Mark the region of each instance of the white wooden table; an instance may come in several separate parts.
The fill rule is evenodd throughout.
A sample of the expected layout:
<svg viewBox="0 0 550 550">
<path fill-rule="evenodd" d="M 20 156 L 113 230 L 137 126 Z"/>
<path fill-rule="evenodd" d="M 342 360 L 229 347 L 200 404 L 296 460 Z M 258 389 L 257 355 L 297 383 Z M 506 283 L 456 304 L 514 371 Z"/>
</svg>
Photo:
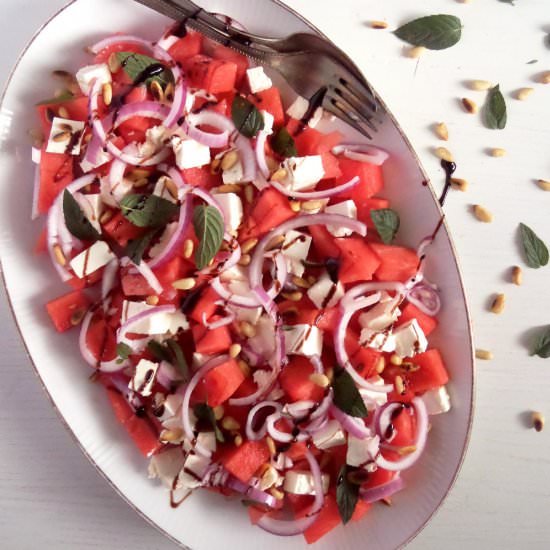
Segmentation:
<svg viewBox="0 0 550 550">
<path fill-rule="evenodd" d="M 550 323 L 550 269 L 526 270 L 524 287 L 509 284 L 509 267 L 522 263 L 515 235 L 520 220 L 530 225 L 550 243 L 550 194 L 539 190 L 533 181 L 539 178 L 550 180 L 550 87 L 534 83 L 537 74 L 550 69 L 550 49 L 544 46 L 544 34 L 550 32 L 548 0 L 516 0 L 516 7 L 494 0 L 474 0 L 467 4 L 455 0 L 393 1 L 365 0 L 288 0 L 288 4 L 309 18 L 357 60 L 404 127 L 437 185 L 444 180 L 431 150 L 438 144 L 430 128 L 435 121 L 446 121 L 451 133 L 450 147 L 460 167 L 457 176 L 471 181 L 468 193 L 453 192 L 446 209 L 464 271 L 478 346 L 494 350 L 495 361 L 478 364 L 477 404 L 473 434 L 468 455 L 458 483 L 432 523 L 409 547 L 419 549 L 545 549 L 550 547 L 550 426 L 540 434 L 526 428 L 527 411 L 540 408 L 549 418 L 550 361 L 528 357 L 525 345 L 531 328 Z M 86 460 L 56 416 L 29 365 L 4 299 L 0 301 L 0 366 L 0 546 L 8 550 L 55 550 L 88 548 L 146 550 L 175 548 L 172 544 L 139 518 L 109 487 Z M 413 17 L 441 12 L 459 15 L 464 23 L 463 41 L 449 51 L 429 52 L 417 62 L 403 56 L 403 44 L 387 31 L 369 29 L 367 21 L 384 19 L 393 27 Z M 64 0 L 0 0 L 0 86 L 4 82 L 22 47 L 44 20 L 64 4 Z M 465 113 L 458 100 L 465 95 L 481 103 L 483 95 L 464 88 L 464 80 L 479 78 L 501 83 L 509 106 L 509 126 L 501 133 L 482 128 L 479 118 Z M 493 292 L 505 292 L 509 300 L 504 315 L 497 317 L 486 309 Z M 471 204 L 481 203 L 495 214 L 494 224 L 479 224 L 470 213 Z M 525 86 L 536 87 L 535 93 L 524 103 L 511 98 L 512 91 Z M 485 153 L 487 147 L 503 147 L 509 154 L 496 160 Z"/>
</svg>

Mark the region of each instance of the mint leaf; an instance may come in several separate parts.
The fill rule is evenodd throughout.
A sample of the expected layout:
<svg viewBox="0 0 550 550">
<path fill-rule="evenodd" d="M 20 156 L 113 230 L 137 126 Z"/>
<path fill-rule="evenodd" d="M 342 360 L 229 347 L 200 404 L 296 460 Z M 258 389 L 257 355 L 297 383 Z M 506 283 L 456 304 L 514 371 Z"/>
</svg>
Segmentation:
<svg viewBox="0 0 550 550">
<path fill-rule="evenodd" d="M 147 346 L 148 350 L 158 362 L 166 361 L 169 362 L 171 361 L 171 357 L 168 349 L 162 344 L 155 340 L 150 340 Z"/>
<path fill-rule="evenodd" d="M 67 90 L 58 96 L 38 102 L 36 105 L 39 106 L 53 105 L 67 102 L 71 100 L 76 96 Z"/>
<path fill-rule="evenodd" d="M 347 415 L 360 418 L 364 418 L 368 416 L 368 411 L 351 375 L 344 369 L 336 367 L 333 385 L 334 397 L 334 404 Z"/>
<path fill-rule="evenodd" d="M 507 122 L 507 109 L 505 101 L 498 84 L 489 91 L 485 107 L 485 120 L 486 126 L 490 129 L 504 129 Z"/>
<path fill-rule="evenodd" d="M 149 246 L 154 237 L 158 234 L 158 230 L 153 230 L 140 237 L 130 241 L 129 242 L 126 249 L 126 256 L 129 257 L 134 264 L 139 265 L 143 258 L 144 253 Z"/>
<path fill-rule="evenodd" d="M 119 359 L 116 363 L 121 363 L 129 358 L 133 351 L 131 347 L 126 344 L 122 343 L 118 343 L 116 347 L 116 352 Z"/>
<path fill-rule="evenodd" d="M 125 218 L 138 227 L 142 227 L 161 228 L 171 221 L 178 210 L 178 206 L 170 201 L 155 195 L 134 194 L 126 197 L 120 202 L 121 211 Z"/>
<path fill-rule="evenodd" d="M 544 331 L 539 334 L 536 341 L 532 351 L 530 355 L 532 356 L 536 355 L 542 358 L 550 358 L 550 327 L 547 327 Z"/>
<path fill-rule="evenodd" d="M 263 117 L 255 105 L 245 98 L 239 95 L 236 95 L 232 104 L 232 119 L 238 131 L 246 137 L 251 138 L 255 137 L 264 127 L 264 122 Z"/>
<path fill-rule="evenodd" d="M 123 69 L 135 84 L 144 82 L 148 84 L 156 80 L 164 87 L 169 83 L 173 81 L 173 76 L 171 71 L 169 70 L 157 60 L 148 56 L 132 52 L 117 52 L 116 56 Z M 144 78 L 149 73 L 151 76 Z"/>
<path fill-rule="evenodd" d="M 391 244 L 395 238 L 400 226 L 400 218 L 397 212 L 388 208 L 389 209 L 370 210 L 371 218 L 381 239 L 384 244 Z"/>
<path fill-rule="evenodd" d="M 536 235 L 534 231 L 524 224 L 520 222 L 520 235 L 526 262 L 529 267 L 537 269 L 548 264 L 549 258 L 549 252 L 547 247 L 543 241 Z"/>
<path fill-rule="evenodd" d="M 225 442 L 224 436 L 217 424 L 214 412 L 210 406 L 205 403 L 200 403 L 195 405 L 193 411 L 197 419 L 202 420 L 210 424 L 214 430 L 217 441 L 221 443 Z"/>
<path fill-rule="evenodd" d="M 204 269 L 217 254 L 223 242 L 224 230 L 224 225 L 222 216 L 215 207 L 202 205 L 195 208 L 193 218 L 193 223 L 196 235 L 199 240 L 199 245 L 197 249 L 195 259 L 197 268 L 200 270 Z"/>
<path fill-rule="evenodd" d="M 412 21 L 399 28 L 393 33 L 399 38 L 415 46 L 422 46 L 434 50 L 440 50 L 448 48 L 456 44 L 461 39 L 462 24 L 460 19 L 452 15 L 440 14 L 423 17 Z"/>
<path fill-rule="evenodd" d="M 99 239 L 100 235 L 85 215 L 79 204 L 71 193 L 65 189 L 63 197 L 63 210 L 65 221 L 67 228 L 72 235 L 79 239 L 87 241 L 95 241 Z"/>
<path fill-rule="evenodd" d="M 350 483 L 348 479 L 348 466 L 344 465 L 340 470 L 337 480 L 336 487 L 336 498 L 339 511 L 342 521 L 344 525 L 348 523 L 352 517 L 358 501 L 359 495 L 359 485 Z"/>
<path fill-rule="evenodd" d="M 170 351 L 173 358 L 171 362 L 178 368 L 180 372 L 186 379 L 188 378 L 189 370 L 186 360 L 180 345 L 176 340 L 168 340 L 166 343 L 168 348 Z"/>
<path fill-rule="evenodd" d="M 281 128 L 274 136 L 271 141 L 271 146 L 274 151 L 281 156 L 286 158 L 293 157 L 297 156 L 298 154 L 294 139 L 293 138 L 285 127 L 281 127 Z"/>
</svg>

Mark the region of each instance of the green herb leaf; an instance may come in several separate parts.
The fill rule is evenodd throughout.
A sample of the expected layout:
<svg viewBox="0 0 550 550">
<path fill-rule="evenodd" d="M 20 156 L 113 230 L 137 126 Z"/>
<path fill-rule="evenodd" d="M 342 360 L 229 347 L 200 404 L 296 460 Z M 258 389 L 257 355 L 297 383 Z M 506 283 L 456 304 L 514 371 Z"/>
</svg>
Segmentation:
<svg viewBox="0 0 550 550">
<path fill-rule="evenodd" d="M 497 85 L 489 91 L 485 107 L 485 118 L 486 126 L 491 129 L 504 129 L 507 122 L 507 109 L 504 97 L 500 91 L 499 85 Z"/>
<path fill-rule="evenodd" d="M 527 225 L 520 223 L 520 235 L 525 255 L 525 259 L 528 266 L 536 269 L 547 265 L 549 260 L 549 252 L 547 247 L 545 244 Z"/>
<path fill-rule="evenodd" d="M 236 95 L 232 104 L 232 119 L 238 131 L 246 137 L 251 138 L 255 137 L 264 127 L 264 122 L 263 117 L 255 105 L 245 98 L 239 95 Z"/>
<path fill-rule="evenodd" d="M 194 413 L 198 420 L 202 420 L 209 423 L 213 427 L 217 441 L 221 443 L 225 443 L 225 439 L 223 434 L 217 425 L 214 412 L 212 408 L 205 403 L 201 403 L 194 406 Z"/>
<path fill-rule="evenodd" d="M 121 210 L 124 217 L 137 227 L 142 227 L 161 228 L 171 221 L 178 209 L 177 205 L 168 200 L 155 195 L 134 194 L 126 197 L 120 203 Z"/>
<path fill-rule="evenodd" d="M 116 347 L 117 356 L 119 357 L 120 361 L 116 361 L 121 363 L 126 360 L 127 360 L 132 353 L 132 348 L 126 344 L 122 343 L 118 343 Z"/>
<path fill-rule="evenodd" d="M 156 80 L 164 87 L 174 80 L 172 72 L 166 68 L 157 60 L 148 56 L 131 52 L 117 52 L 116 55 L 119 62 L 128 76 L 135 82 L 139 80 L 147 69 L 154 65 L 158 67 L 158 74 L 148 78 L 143 81 L 148 84 Z"/>
<path fill-rule="evenodd" d="M 100 235 L 85 215 L 80 206 L 72 194 L 66 189 L 63 196 L 63 210 L 66 226 L 70 233 L 79 239 L 89 241 L 95 241 L 99 239 Z"/>
<path fill-rule="evenodd" d="M 434 50 L 440 50 L 448 48 L 456 44 L 461 39 L 462 25 L 460 18 L 450 15 L 440 14 L 423 17 L 412 21 L 406 24 L 394 31 L 397 37 L 415 46 L 422 46 Z"/>
<path fill-rule="evenodd" d="M 58 96 L 48 99 L 41 101 L 35 105 L 39 106 L 50 105 L 54 105 L 66 102 L 72 100 L 76 96 L 67 90 Z"/>
<path fill-rule="evenodd" d="M 180 345 L 176 340 L 171 339 L 166 342 L 167 346 L 170 351 L 173 358 L 171 362 L 178 368 L 180 372 L 187 380 L 189 372 L 188 365 Z"/>
<path fill-rule="evenodd" d="M 274 136 L 271 141 L 271 145 L 274 151 L 278 154 L 286 158 L 293 157 L 297 156 L 298 154 L 294 139 L 293 138 L 285 127 L 281 127 L 281 128 Z"/>
<path fill-rule="evenodd" d="M 344 369 L 336 367 L 333 385 L 334 397 L 334 404 L 345 413 L 352 417 L 364 418 L 368 416 L 368 411 L 351 375 Z"/>
<path fill-rule="evenodd" d="M 153 230 L 140 237 L 133 240 L 130 240 L 126 248 L 126 255 L 134 264 L 139 265 L 141 262 L 144 254 L 151 242 L 158 232 L 157 230 Z"/>
<path fill-rule="evenodd" d="M 194 208 L 193 223 L 196 235 L 199 240 L 199 245 L 197 249 L 195 259 L 197 268 L 200 270 L 204 269 L 217 254 L 223 242 L 224 230 L 224 224 L 222 216 L 215 207 L 201 205 Z"/>
<path fill-rule="evenodd" d="M 171 356 L 169 351 L 167 347 L 155 340 L 150 340 L 147 346 L 148 351 L 151 353 L 158 362 L 164 361 L 171 362 Z"/>
<path fill-rule="evenodd" d="M 397 212 L 389 208 L 385 209 L 371 210 L 371 217 L 378 233 L 384 244 L 391 244 L 393 241 L 400 227 L 400 218 Z"/>
<path fill-rule="evenodd" d="M 541 358 L 550 358 L 550 326 L 540 333 L 536 340 L 532 351 L 531 356 L 537 355 Z"/>
<path fill-rule="evenodd" d="M 359 493 L 359 485 L 350 483 L 347 477 L 348 471 L 348 466 L 344 465 L 340 470 L 336 487 L 336 498 L 339 511 L 343 524 L 347 524 L 352 517 L 358 501 Z"/>
</svg>

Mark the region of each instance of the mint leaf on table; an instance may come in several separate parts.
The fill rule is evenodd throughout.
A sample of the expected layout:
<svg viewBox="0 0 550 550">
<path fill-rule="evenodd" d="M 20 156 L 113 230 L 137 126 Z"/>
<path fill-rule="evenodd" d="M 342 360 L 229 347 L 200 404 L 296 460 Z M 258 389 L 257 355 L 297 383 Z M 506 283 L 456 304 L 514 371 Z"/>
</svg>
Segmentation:
<svg viewBox="0 0 550 550">
<path fill-rule="evenodd" d="M 424 17 L 414 20 L 398 28 L 394 33 L 398 38 L 415 46 L 422 46 L 432 50 L 440 50 L 448 48 L 454 45 L 460 40 L 462 31 L 462 24 L 460 19 L 453 15 L 439 14 Z"/>
<path fill-rule="evenodd" d="M 504 97 L 501 92 L 498 84 L 490 90 L 488 94 L 485 106 L 485 120 L 486 126 L 490 129 L 504 129 L 507 122 L 507 109 Z"/>
<path fill-rule="evenodd" d="M 388 208 L 387 209 L 371 210 L 371 218 L 380 237 L 384 244 L 391 244 L 395 238 L 400 226 L 400 218 L 397 212 L 392 209 Z"/>
<path fill-rule="evenodd" d="M 293 157 L 297 156 L 298 152 L 296 146 L 295 141 L 286 128 L 287 127 L 282 127 L 273 137 L 271 141 L 271 146 L 274 151 L 281 156 L 286 158 Z"/>
<path fill-rule="evenodd" d="M 193 411 L 198 420 L 202 420 L 210 424 L 214 430 L 217 441 L 221 443 L 225 442 L 224 436 L 222 432 L 219 428 L 216 421 L 215 414 L 213 410 L 210 406 L 205 403 L 200 403 L 195 405 Z"/>
<path fill-rule="evenodd" d="M 254 138 L 264 127 L 264 120 L 262 115 L 255 105 L 245 98 L 237 94 L 233 100 L 231 112 L 233 121 L 238 131 L 247 138 Z"/>
<path fill-rule="evenodd" d="M 217 254 L 223 242 L 224 230 L 224 224 L 222 216 L 215 207 L 202 205 L 195 207 L 193 218 L 193 223 L 196 235 L 199 240 L 199 244 L 196 253 L 195 259 L 196 265 L 199 270 L 204 269 Z"/>
<path fill-rule="evenodd" d="M 65 189 L 63 197 L 63 211 L 66 227 L 72 235 L 79 239 L 87 241 L 95 241 L 99 239 L 100 235 L 85 215 L 79 204 L 71 193 Z"/>
<path fill-rule="evenodd" d="M 550 326 L 541 332 L 534 343 L 533 349 L 530 355 L 533 356 L 535 355 L 541 358 L 550 358 Z"/>
<path fill-rule="evenodd" d="M 159 228 L 163 227 L 169 223 L 178 210 L 178 206 L 170 201 L 161 197 L 154 195 L 135 194 L 125 197 L 120 203 L 121 211 L 125 218 L 138 227 L 144 227 Z"/>
<path fill-rule="evenodd" d="M 164 87 L 174 80 L 172 72 L 163 65 L 157 60 L 148 56 L 132 52 L 117 52 L 116 56 L 123 69 L 132 81 L 141 83 L 142 82 L 149 84 L 155 80 Z M 145 70 L 153 74 L 149 77 L 139 82 L 145 74 Z"/>
<path fill-rule="evenodd" d="M 543 241 L 537 236 L 533 230 L 523 223 L 520 223 L 520 235 L 527 265 L 532 268 L 537 269 L 548 264 L 549 260 L 549 252 L 547 247 Z"/>
<path fill-rule="evenodd" d="M 336 367 L 333 385 L 334 397 L 333 402 L 338 408 L 348 415 L 353 417 L 364 418 L 368 416 L 368 411 L 351 375 L 344 369 Z"/>
<path fill-rule="evenodd" d="M 359 496 L 359 485 L 351 483 L 348 479 L 348 466 L 344 465 L 340 470 L 337 480 L 336 487 L 336 498 L 339 511 L 343 524 L 347 524 L 351 519 L 355 510 Z"/>
</svg>

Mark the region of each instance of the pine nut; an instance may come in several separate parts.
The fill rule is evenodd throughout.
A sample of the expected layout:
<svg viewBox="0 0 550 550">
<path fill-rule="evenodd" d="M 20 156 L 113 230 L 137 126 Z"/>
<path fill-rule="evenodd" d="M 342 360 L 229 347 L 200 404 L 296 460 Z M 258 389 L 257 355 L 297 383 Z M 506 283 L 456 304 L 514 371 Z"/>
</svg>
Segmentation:
<svg viewBox="0 0 550 550">
<path fill-rule="evenodd" d="M 521 101 L 524 101 L 534 92 L 534 88 L 528 87 L 524 88 L 520 88 L 516 93 L 516 98 Z"/>
<path fill-rule="evenodd" d="M 406 57 L 412 58 L 415 59 L 420 57 L 425 53 L 426 49 L 425 47 L 421 46 L 415 46 L 417 47 L 412 47 L 406 50 L 405 53 Z"/>
<path fill-rule="evenodd" d="M 234 439 L 234 444 L 236 447 L 240 447 L 243 443 L 243 439 L 241 435 L 239 434 L 237 434 Z"/>
<path fill-rule="evenodd" d="M 533 412 L 532 415 L 532 421 L 534 429 L 538 432 L 541 432 L 544 428 L 545 423 L 545 419 L 541 412 Z"/>
<path fill-rule="evenodd" d="M 301 208 L 301 203 L 298 201 L 291 201 L 290 203 L 290 207 L 292 211 L 296 213 L 300 212 Z"/>
<path fill-rule="evenodd" d="M 168 178 L 167 178 L 165 179 L 164 180 L 164 186 L 171 196 L 173 198 L 177 200 L 178 198 L 178 189 L 176 185 L 172 179 Z"/>
<path fill-rule="evenodd" d="M 52 137 L 52 141 L 58 143 L 68 141 L 71 139 L 72 132 L 65 130 L 56 134 Z"/>
<path fill-rule="evenodd" d="M 224 155 L 221 161 L 221 167 L 223 171 L 227 171 L 233 168 L 237 163 L 239 161 L 239 157 L 237 152 L 233 150 L 234 151 L 230 151 Z"/>
<path fill-rule="evenodd" d="M 282 297 L 292 302 L 298 302 L 303 298 L 303 294 L 298 291 L 294 291 L 296 292 L 286 293 L 281 293 Z"/>
<path fill-rule="evenodd" d="M 157 80 L 153 80 L 150 85 L 149 87 L 152 94 L 155 99 L 160 102 L 164 101 L 165 96 L 163 88 Z"/>
<path fill-rule="evenodd" d="M 121 68 L 121 64 L 116 53 L 112 53 L 109 57 L 108 61 L 108 65 L 111 72 L 111 73 L 115 73 L 119 71 Z"/>
<path fill-rule="evenodd" d="M 106 106 L 110 106 L 112 102 L 113 96 L 113 91 L 112 84 L 110 83 L 106 83 L 103 85 L 102 92 L 103 100 Z"/>
<path fill-rule="evenodd" d="M 244 336 L 248 338 L 252 338 L 256 336 L 257 332 L 255 327 L 250 323 L 246 321 L 242 321 L 239 325 L 239 328 L 241 332 Z"/>
<path fill-rule="evenodd" d="M 72 313 L 70 317 L 70 322 L 72 326 L 78 326 L 82 321 L 86 312 L 86 310 L 82 308 L 79 308 Z"/>
<path fill-rule="evenodd" d="M 219 159 L 216 159 L 212 160 L 210 167 L 211 174 L 214 175 L 218 174 L 220 172 L 221 164 L 221 160 Z"/>
<path fill-rule="evenodd" d="M 280 181 L 284 180 L 287 176 L 288 174 L 287 170 L 283 168 L 280 168 L 274 172 L 271 176 L 271 180 L 274 181 Z"/>
<path fill-rule="evenodd" d="M 537 183 L 540 188 L 545 191 L 550 191 L 550 181 L 542 180 L 544 179 L 539 179 Z"/>
<path fill-rule="evenodd" d="M 444 147 L 437 147 L 434 152 L 437 157 L 442 160 L 444 160 L 448 162 L 453 162 L 454 160 L 452 153 L 446 148 Z"/>
<path fill-rule="evenodd" d="M 469 84 L 469 88 L 476 91 L 485 91 L 490 89 L 494 86 L 491 82 L 484 80 L 472 80 Z"/>
<path fill-rule="evenodd" d="M 272 173 L 276 171 L 280 167 L 280 163 L 272 157 L 267 155 L 266 160 L 267 166 L 270 173 Z"/>
<path fill-rule="evenodd" d="M 241 186 L 237 184 L 225 184 L 216 188 L 216 192 L 220 194 L 235 193 L 239 193 L 241 190 Z"/>
<path fill-rule="evenodd" d="M 505 295 L 501 293 L 502 294 L 497 294 L 491 306 L 491 312 L 496 314 L 500 314 L 504 311 L 505 305 Z"/>
<path fill-rule="evenodd" d="M 399 448 L 398 453 L 403 456 L 404 455 L 412 454 L 412 453 L 416 452 L 417 448 L 415 445 L 409 445 L 411 446 L 407 446 Z"/>
<path fill-rule="evenodd" d="M 376 363 L 375 369 L 378 374 L 380 374 L 384 372 L 385 368 L 385 360 L 384 356 L 380 356 Z"/>
<path fill-rule="evenodd" d="M 183 430 L 179 429 L 172 430 L 163 430 L 160 435 L 160 440 L 163 442 L 176 442 L 180 441 L 183 437 Z"/>
<path fill-rule="evenodd" d="M 266 443 L 268 447 L 269 451 L 271 455 L 275 455 L 276 453 L 277 452 L 275 443 L 271 436 L 267 436 L 266 439 Z"/>
<path fill-rule="evenodd" d="M 293 276 L 292 279 L 293 284 L 300 288 L 307 289 L 311 288 L 312 285 L 306 280 L 305 279 L 301 277 Z"/>
<path fill-rule="evenodd" d="M 308 283 L 312 286 L 317 282 L 317 278 L 315 276 L 311 275 L 310 274 L 307 278 Z"/>
<path fill-rule="evenodd" d="M 550 71 L 547 71 L 541 75 L 539 79 L 540 83 L 545 84 L 549 84 L 550 82 Z"/>
<path fill-rule="evenodd" d="M 401 369 L 407 372 L 415 372 L 419 370 L 420 370 L 420 366 L 410 362 L 403 362 L 401 366 Z"/>
<path fill-rule="evenodd" d="M 384 497 L 386 498 L 382 498 L 381 501 L 385 506 L 391 507 L 392 505 L 392 498 L 390 497 Z"/>
<path fill-rule="evenodd" d="M 523 280 L 523 272 L 520 266 L 514 266 L 512 269 L 512 280 L 513 284 L 519 286 L 522 284 Z"/>
<path fill-rule="evenodd" d="M 399 376 L 396 376 L 394 381 L 395 387 L 397 392 L 402 395 L 405 394 L 405 385 L 402 377 L 398 375 Z"/>
<path fill-rule="evenodd" d="M 451 178 L 451 185 L 453 189 L 458 190 L 464 192 L 468 189 L 469 185 L 469 184 L 466 179 L 456 178 Z"/>
<path fill-rule="evenodd" d="M 247 379 L 251 374 L 250 366 L 242 359 L 238 361 L 238 365 L 241 371 Z"/>
<path fill-rule="evenodd" d="M 488 350 L 480 349 L 476 349 L 475 355 L 477 359 L 484 360 L 492 360 L 494 356 L 492 352 Z"/>
<path fill-rule="evenodd" d="M 186 241 L 185 239 L 183 251 L 184 258 L 188 259 L 192 256 L 194 249 L 194 244 L 192 240 L 191 239 L 187 239 Z"/>
<path fill-rule="evenodd" d="M 219 421 L 223 418 L 225 411 L 224 407 L 221 405 L 219 405 L 213 408 L 213 410 L 214 416 L 217 421 Z"/>
<path fill-rule="evenodd" d="M 174 84 L 171 81 L 167 86 L 165 92 L 164 91 L 165 100 L 169 102 L 172 102 L 174 98 L 175 88 Z"/>
<path fill-rule="evenodd" d="M 158 305 L 159 301 L 159 297 L 155 295 L 151 295 L 146 298 L 146 304 L 151 306 L 155 306 Z"/>
<path fill-rule="evenodd" d="M 400 366 L 403 362 L 402 358 L 399 356 L 395 354 L 394 354 L 390 357 L 390 361 L 393 365 L 398 366 Z"/>
<path fill-rule="evenodd" d="M 140 178 L 142 179 L 137 179 L 132 181 L 132 186 L 136 189 L 140 189 L 147 186 L 149 184 L 149 180 L 146 178 Z"/>
<path fill-rule="evenodd" d="M 388 23 L 384 21 L 372 21 L 371 23 L 371 27 L 374 29 L 385 29 L 388 27 Z"/>
<path fill-rule="evenodd" d="M 330 385 L 330 381 L 326 375 L 319 373 L 314 373 L 309 376 L 309 380 L 316 385 L 322 388 L 326 388 Z"/>
<path fill-rule="evenodd" d="M 252 204 L 252 203 L 254 199 L 254 189 L 252 185 L 247 185 L 245 188 L 245 199 L 247 203 Z"/>
<path fill-rule="evenodd" d="M 278 480 L 279 476 L 276 469 L 271 465 L 267 465 L 263 474 L 261 476 L 260 485 L 259 489 L 264 491 L 274 486 Z"/>
<path fill-rule="evenodd" d="M 506 150 L 502 148 L 494 148 L 490 150 L 490 155 L 493 157 L 497 158 L 504 157 L 506 154 Z"/>
<path fill-rule="evenodd" d="M 444 123 L 442 122 L 435 125 L 435 132 L 436 134 L 441 140 L 448 141 L 449 137 L 448 126 Z"/>
<path fill-rule="evenodd" d="M 477 104 L 468 98 L 462 98 L 462 104 L 467 112 L 471 114 L 473 114 L 477 113 L 479 109 Z"/>
<path fill-rule="evenodd" d="M 284 493 L 278 489 L 274 488 L 271 488 L 269 491 L 272 496 L 278 500 L 283 500 L 284 498 Z"/>
<path fill-rule="evenodd" d="M 221 420 L 221 424 L 224 429 L 228 431 L 233 431 L 238 430 L 240 429 L 240 425 L 238 421 L 232 417 L 230 416 L 226 416 Z"/>
<path fill-rule="evenodd" d="M 112 219 L 114 215 L 114 211 L 112 210 L 106 210 L 101 216 L 99 220 L 100 224 L 103 225 L 107 223 Z"/>
<path fill-rule="evenodd" d="M 185 278 L 176 281 L 172 283 L 173 288 L 177 290 L 184 290 L 184 291 L 193 289 L 196 285 L 196 280 L 192 278 Z"/>
<path fill-rule="evenodd" d="M 248 254 L 243 254 L 240 259 L 238 263 L 239 266 L 245 267 L 251 264 L 251 256 Z"/>
<path fill-rule="evenodd" d="M 487 209 L 479 205 L 474 205 L 473 210 L 473 212 L 476 218 L 480 221 L 484 223 L 489 223 L 493 222 L 494 217 L 493 216 Z"/>
<path fill-rule="evenodd" d="M 241 247 L 241 250 L 243 254 L 247 254 L 248 253 L 254 249 L 258 243 L 258 239 L 256 238 L 252 238 L 243 243 Z"/>
<path fill-rule="evenodd" d="M 331 382 L 332 383 L 334 379 L 334 369 L 331 367 L 325 369 L 325 374 L 329 379 Z"/>
<path fill-rule="evenodd" d="M 61 248 L 58 244 L 57 244 L 53 246 L 53 250 L 56 262 L 61 266 L 66 266 L 67 262 L 66 258 Z"/>
<path fill-rule="evenodd" d="M 275 237 L 270 241 L 266 247 L 266 252 L 274 249 L 279 247 L 283 244 L 286 239 L 284 235 L 279 235 L 281 236 Z"/>
<path fill-rule="evenodd" d="M 52 75 L 56 78 L 66 81 L 69 80 L 73 80 L 74 78 L 73 74 L 65 70 L 54 70 L 53 72 L 52 70 Z"/>
<path fill-rule="evenodd" d="M 306 201 L 301 204 L 301 209 L 308 212 L 315 211 L 320 209 L 324 206 L 324 202 L 320 200 L 309 200 L 311 201 Z"/>
<path fill-rule="evenodd" d="M 236 343 L 230 346 L 229 351 L 229 355 L 231 358 L 235 358 L 240 354 L 242 350 L 242 346 L 240 344 Z"/>
<path fill-rule="evenodd" d="M 58 111 L 59 115 L 59 117 L 66 119 L 70 118 L 69 117 L 69 113 L 68 110 L 64 107 L 60 107 Z"/>
</svg>

